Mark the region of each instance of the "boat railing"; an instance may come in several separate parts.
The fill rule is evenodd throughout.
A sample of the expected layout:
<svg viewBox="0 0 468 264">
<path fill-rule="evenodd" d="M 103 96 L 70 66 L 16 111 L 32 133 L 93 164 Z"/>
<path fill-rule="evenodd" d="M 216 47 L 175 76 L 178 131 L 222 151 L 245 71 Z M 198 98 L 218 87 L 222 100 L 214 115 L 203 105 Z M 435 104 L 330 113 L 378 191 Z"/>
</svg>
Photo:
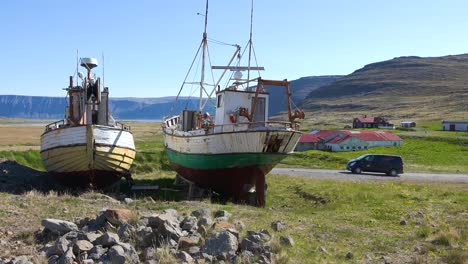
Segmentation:
<svg viewBox="0 0 468 264">
<path fill-rule="evenodd" d="M 178 123 L 179 125 L 180 120 L 180 116 L 173 116 L 173 117 L 166 119 L 164 119 L 163 126 L 163 127 L 170 128 L 177 126 Z"/>
<path fill-rule="evenodd" d="M 286 121 L 260 121 L 256 122 L 243 122 L 228 124 L 214 125 L 210 125 L 205 128 L 211 129 L 215 132 L 227 132 L 247 130 L 267 130 L 273 128 L 273 127 L 285 129 L 289 128 L 293 128 L 297 130 L 299 129 L 298 124 Z"/>
<path fill-rule="evenodd" d="M 205 125 L 198 129 L 192 130 L 193 131 L 197 131 L 199 132 L 205 130 L 204 134 L 224 133 L 233 132 L 246 131 L 250 131 L 254 130 L 263 131 L 277 129 L 285 130 L 290 129 L 299 130 L 299 124 L 295 122 L 281 121 L 264 121 L 260 122 L 244 122 L 223 124 L 219 125 L 209 124 Z M 174 134 L 178 130 L 175 126 L 171 126 L 167 124 L 168 120 L 163 123 L 163 128 L 166 132 L 170 134 Z"/>
<path fill-rule="evenodd" d="M 58 120 L 60 121 L 56 121 L 45 126 L 45 130 L 48 131 L 52 130 L 57 129 L 65 125 L 65 120 Z"/>
<path fill-rule="evenodd" d="M 119 126 L 121 130 L 127 131 L 131 131 L 131 127 L 130 126 L 120 122 L 115 122 L 115 124 L 118 128 Z"/>
</svg>

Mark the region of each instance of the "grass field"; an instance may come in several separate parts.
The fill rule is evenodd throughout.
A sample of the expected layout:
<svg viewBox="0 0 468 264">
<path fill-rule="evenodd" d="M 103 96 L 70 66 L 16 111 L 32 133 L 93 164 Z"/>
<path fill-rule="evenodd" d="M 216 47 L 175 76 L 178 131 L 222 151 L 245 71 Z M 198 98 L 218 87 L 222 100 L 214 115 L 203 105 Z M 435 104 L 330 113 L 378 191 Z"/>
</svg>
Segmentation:
<svg viewBox="0 0 468 264">
<path fill-rule="evenodd" d="M 276 175 L 267 175 L 268 188 L 266 209 L 229 203 L 218 204 L 207 201 L 183 201 L 176 193 L 164 190 L 145 194 L 133 194 L 124 183 L 121 188 L 122 193 L 136 200 L 132 205 L 119 204 L 98 193 L 93 192 L 76 195 L 41 194 L 36 192 L 19 195 L 0 193 L 0 239 L 11 241 L 21 241 L 23 246 L 10 249 L 9 253 L 1 252 L 0 256 L 33 252 L 37 246 L 33 236 L 40 228 L 40 221 L 45 218 L 57 218 L 71 220 L 86 216 L 93 217 L 96 212 L 106 207 L 125 207 L 139 212 L 154 211 L 171 208 L 187 213 L 202 207 L 227 210 L 233 214 L 233 220 L 242 220 L 247 226 L 247 230 L 269 229 L 276 242 L 280 235 L 289 235 L 295 240 L 295 247 L 283 248 L 278 263 L 383 263 L 387 261 L 393 263 L 466 263 L 468 259 L 467 251 L 468 231 L 468 184 L 433 183 L 357 182 L 309 179 Z M 457 172 L 467 173 L 467 135 L 463 133 L 449 133 L 427 129 L 412 131 L 397 131 L 404 138 L 404 146 L 396 148 L 381 148 L 369 149 L 366 153 L 386 153 L 403 155 L 406 171 Z M 170 169 L 164 151 L 159 123 L 135 122 L 131 124 L 138 151 L 132 175 L 138 183 L 173 188 L 174 174 Z M 280 166 L 331 168 L 341 169 L 348 160 L 362 154 L 361 152 L 335 153 L 308 151 L 293 154 L 282 162 Z M 15 160 L 24 165 L 43 170 L 38 151 L 34 149 L 27 151 L 0 150 L 0 157 Z M 9 146 L 13 148 L 27 141 L 29 146 L 37 147 L 38 141 L 24 140 L 10 136 L 7 140 L 0 140 L 0 147 Z M 270 223 L 277 220 L 287 222 L 288 228 L 278 233 L 271 230 Z M 13 126 L 0 126 L 0 133 L 16 133 Z M 29 138 L 39 137 L 42 131 L 30 130 Z M 11 230 L 13 235 L 6 238 L 1 236 Z M 345 257 L 349 251 L 354 255 L 350 260 Z"/>
</svg>

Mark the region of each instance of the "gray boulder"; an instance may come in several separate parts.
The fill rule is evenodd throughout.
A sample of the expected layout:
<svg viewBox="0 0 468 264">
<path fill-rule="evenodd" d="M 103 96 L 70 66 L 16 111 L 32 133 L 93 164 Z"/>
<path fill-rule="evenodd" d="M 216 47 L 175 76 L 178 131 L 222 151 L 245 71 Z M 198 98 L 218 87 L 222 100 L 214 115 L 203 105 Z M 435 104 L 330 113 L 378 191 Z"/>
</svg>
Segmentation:
<svg viewBox="0 0 468 264">
<path fill-rule="evenodd" d="M 73 252 L 73 248 L 70 247 L 65 253 L 64 255 L 63 255 L 59 258 L 57 263 L 60 264 L 73 264 L 74 262 L 75 256 Z"/>
<path fill-rule="evenodd" d="M 168 214 L 173 216 L 177 218 L 178 214 L 177 210 L 171 208 L 163 210 L 163 214 Z"/>
<path fill-rule="evenodd" d="M 176 257 L 179 259 L 184 263 L 193 263 L 194 261 L 194 260 L 187 252 L 183 251 L 179 251 L 176 253 Z"/>
<path fill-rule="evenodd" d="M 43 219 L 41 223 L 45 228 L 54 233 L 64 234 L 69 232 L 72 231 L 78 231 L 78 226 L 74 223 L 67 221 L 56 219 Z"/>
<path fill-rule="evenodd" d="M 198 220 L 196 217 L 192 216 L 186 216 L 182 221 L 180 225 L 182 230 L 189 231 L 193 230 L 197 230 L 198 228 L 197 222 Z"/>
<path fill-rule="evenodd" d="M 206 242 L 202 251 L 210 255 L 218 257 L 218 256 L 222 256 L 232 251 L 236 252 L 238 248 L 238 240 L 235 235 L 230 232 L 225 230 L 217 233 L 210 237 Z"/>
<path fill-rule="evenodd" d="M 160 215 L 148 217 L 148 226 L 152 227 L 153 228 L 158 228 L 158 227 L 166 222 L 169 223 L 174 226 L 178 226 L 179 224 L 177 217 L 174 216 L 170 214 L 162 214 Z"/>
<path fill-rule="evenodd" d="M 136 231 L 135 227 L 129 224 L 122 224 L 124 225 L 120 225 L 117 231 L 117 233 L 121 241 L 126 242 L 128 242 L 134 238 Z"/>
<path fill-rule="evenodd" d="M 290 246 L 294 246 L 294 240 L 289 236 L 281 236 L 280 239 L 280 243 L 281 245 Z"/>
<path fill-rule="evenodd" d="M 138 255 L 134 247 L 131 245 L 127 243 L 122 243 L 122 242 L 118 244 L 118 245 L 123 248 L 124 252 L 126 256 L 127 263 L 133 264 L 140 263 Z"/>
<path fill-rule="evenodd" d="M 97 260 L 101 259 L 102 256 L 107 253 L 107 249 L 105 248 L 101 245 L 97 245 L 93 247 L 89 252 L 88 258 L 95 260 Z"/>
<path fill-rule="evenodd" d="M 275 221 L 271 223 L 271 226 L 274 231 L 280 231 L 286 229 L 287 227 L 286 223 L 282 221 Z"/>
<path fill-rule="evenodd" d="M 70 243 L 69 241 L 62 237 L 55 241 L 54 245 L 48 248 L 46 252 L 46 256 L 49 257 L 56 255 L 60 256 L 64 255 L 67 250 Z"/>
<path fill-rule="evenodd" d="M 114 245 L 109 249 L 108 256 L 111 263 L 116 264 L 125 264 L 126 262 L 126 256 L 123 248 L 119 245 Z"/>
<path fill-rule="evenodd" d="M 174 225 L 172 222 L 166 221 L 165 222 L 160 225 L 159 225 L 157 230 L 158 234 L 164 237 L 165 238 L 171 238 L 176 241 L 178 241 L 183 235 L 178 225 Z"/>
<path fill-rule="evenodd" d="M 198 226 L 210 227 L 213 223 L 213 221 L 211 217 L 207 216 L 204 216 L 200 217 L 200 218 L 198 222 Z"/>
<path fill-rule="evenodd" d="M 199 219 L 202 217 L 209 217 L 211 214 L 211 212 L 209 208 L 202 208 L 197 210 L 196 210 L 191 213 L 191 216 L 197 217 Z"/>
<path fill-rule="evenodd" d="M 73 246 L 73 250 L 74 254 L 78 255 L 79 254 L 82 252 L 87 252 L 91 250 L 94 247 L 92 243 L 86 240 L 79 240 L 75 242 Z"/>
<path fill-rule="evenodd" d="M 95 244 L 97 245 L 101 245 L 105 247 L 110 247 L 118 243 L 119 241 L 119 237 L 117 234 L 109 232 L 106 232 L 95 240 Z"/>
</svg>

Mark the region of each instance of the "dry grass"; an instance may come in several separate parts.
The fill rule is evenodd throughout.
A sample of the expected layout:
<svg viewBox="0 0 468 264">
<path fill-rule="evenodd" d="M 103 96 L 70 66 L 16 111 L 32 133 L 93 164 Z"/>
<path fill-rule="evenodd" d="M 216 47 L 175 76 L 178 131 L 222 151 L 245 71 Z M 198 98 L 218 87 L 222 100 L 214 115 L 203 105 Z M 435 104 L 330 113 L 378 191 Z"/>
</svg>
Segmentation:
<svg viewBox="0 0 468 264">
<path fill-rule="evenodd" d="M 40 144 L 40 137 L 44 130 L 44 126 L 30 125 L 25 125 L 20 124 L 16 125 L 4 125 L 0 126 L 0 150 L 26 150 L 23 148 L 33 149 L 37 149 Z"/>
</svg>

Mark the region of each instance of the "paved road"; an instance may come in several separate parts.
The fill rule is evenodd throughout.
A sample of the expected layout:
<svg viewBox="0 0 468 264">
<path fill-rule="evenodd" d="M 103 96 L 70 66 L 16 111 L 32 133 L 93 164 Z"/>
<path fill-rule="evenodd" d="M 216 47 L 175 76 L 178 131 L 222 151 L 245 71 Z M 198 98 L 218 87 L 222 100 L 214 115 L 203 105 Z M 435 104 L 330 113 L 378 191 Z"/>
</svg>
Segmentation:
<svg viewBox="0 0 468 264">
<path fill-rule="evenodd" d="M 343 170 L 333 170 L 313 169 L 291 168 L 275 168 L 269 173 L 276 174 L 294 176 L 300 176 L 321 179 L 355 180 L 389 181 L 422 181 L 445 182 L 455 182 L 468 183 L 468 174 L 441 174 L 419 173 L 405 173 L 395 177 L 388 176 L 380 173 L 372 173 L 352 174 L 351 172 Z"/>
</svg>

